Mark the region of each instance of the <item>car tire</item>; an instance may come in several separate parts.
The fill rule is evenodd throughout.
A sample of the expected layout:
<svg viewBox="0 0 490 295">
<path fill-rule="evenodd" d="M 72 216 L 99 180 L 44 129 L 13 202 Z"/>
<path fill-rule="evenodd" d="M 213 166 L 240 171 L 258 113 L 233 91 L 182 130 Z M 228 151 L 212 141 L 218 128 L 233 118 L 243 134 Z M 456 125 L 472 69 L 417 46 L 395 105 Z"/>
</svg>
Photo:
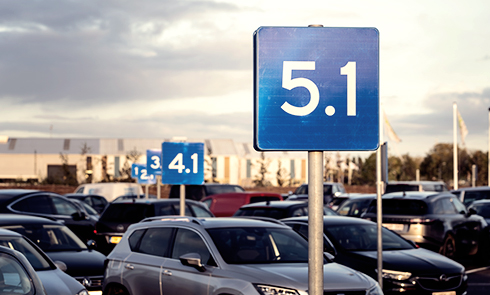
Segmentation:
<svg viewBox="0 0 490 295">
<path fill-rule="evenodd" d="M 103 295 L 129 295 L 129 294 L 125 288 L 121 286 L 114 285 L 110 285 L 104 292 Z"/>
<path fill-rule="evenodd" d="M 439 253 L 447 257 L 452 259 L 456 257 L 456 243 L 454 237 L 450 234 L 448 234 L 445 240 L 443 245 L 440 250 Z"/>
</svg>

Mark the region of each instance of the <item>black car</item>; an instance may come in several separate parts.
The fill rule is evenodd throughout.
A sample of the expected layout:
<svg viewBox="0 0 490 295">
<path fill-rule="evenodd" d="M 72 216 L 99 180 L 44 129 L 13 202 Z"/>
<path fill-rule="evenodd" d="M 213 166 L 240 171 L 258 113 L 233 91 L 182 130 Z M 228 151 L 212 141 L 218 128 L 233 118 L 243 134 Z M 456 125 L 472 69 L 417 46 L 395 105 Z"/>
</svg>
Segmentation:
<svg viewBox="0 0 490 295">
<path fill-rule="evenodd" d="M 185 195 L 186 199 L 194 200 L 199 201 L 205 197 L 216 194 L 224 193 L 239 192 L 246 192 L 241 186 L 232 184 L 208 183 L 198 185 L 185 185 Z M 169 198 L 180 198 L 180 185 L 172 185 L 170 189 Z"/>
<path fill-rule="evenodd" d="M 467 278 L 464 267 L 451 259 L 429 250 L 416 247 L 414 243 L 406 240 L 390 230 L 383 228 L 382 234 L 383 254 L 383 290 L 385 294 L 414 294 L 418 295 L 445 294 L 465 294 L 467 286 Z M 338 216 L 326 216 L 323 225 L 326 237 L 324 250 L 334 256 L 334 261 L 362 272 L 377 280 L 377 224 L 370 221 L 352 217 Z M 299 217 L 280 220 L 304 236 L 308 237 L 308 217 Z"/>
<path fill-rule="evenodd" d="M 180 199 L 122 199 L 120 200 L 111 202 L 102 214 L 96 224 L 96 235 L 97 249 L 106 255 L 110 253 L 115 246 L 120 240 L 124 233 L 131 224 L 137 223 L 147 217 L 176 215 L 180 215 Z M 203 203 L 191 200 L 186 200 L 185 216 L 204 217 L 215 217 Z"/>
<path fill-rule="evenodd" d="M 328 205 L 334 197 L 347 192 L 342 183 L 332 182 L 324 182 L 323 185 L 324 205 Z M 294 193 L 287 198 L 289 200 L 308 200 L 308 184 L 304 183 L 296 189 Z"/>
<path fill-rule="evenodd" d="M 487 250 L 480 246 L 486 243 L 486 232 L 487 223 L 484 218 L 467 210 L 457 197 L 449 192 L 398 192 L 382 195 L 383 226 L 396 232 L 405 238 L 413 241 L 421 246 L 438 252 L 451 258 L 484 254 Z M 361 217 L 376 221 L 377 211 L 376 200 L 373 200 L 368 209 Z"/>
<path fill-rule="evenodd" d="M 100 291 L 102 286 L 104 270 L 104 261 L 106 256 L 90 248 L 86 245 L 68 228 L 59 222 L 45 218 L 27 215 L 7 214 L 0 214 L 0 228 L 2 228 L 14 231 L 26 237 L 39 247 L 52 261 L 57 262 L 66 267 L 65 272 L 86 287 L 90 291 Z"/>
<path fill-rule="evenodd" d="M 468 207 L 469 206 L 475 201 L 480 200 L 490 199 L 490 187 L 488 186 L 481 186 L 477 187 L 470 187 L 460 188 L 457 190 L 453 190 L 450 192 L 457 196 L 464 205 Z"/>
<path fill-rule="evenodd" d="M 64 196 L 69 198 L 72 199 L 77 199 L 86 203 L 96 210 L 99 214 L 102 213 L 105 208 L 108 204 L 109 203 L 105 197 L 99 195 L 91 194 L 73 193 L 69 193 L 71 194 L 65 194 Z"/>
<path fill-rule="evenodd" d="M 352 195 L 337 208 L 336 212 L 340 215 L 344 216 L 361 217 L 362 214 L 365 213 L 371 202 L 377 198 L 377 194 L 358 194 L 356 195 Z"/>
<path fill-rule="evenodd" d="M 61 221 L 83 241 L 86 242 L 95 238 L 94 231 L 96 221 L 88 216 L 76 205 L 66 197 L 52 192 L 36 190 L 12 189 L 2 189 L 0 192 L 0 213 L 6 213 L 21 214 L 45 217 Z"/>
<path fill-rule="evenodd" d="M 237 210 L 233 216 L 256 216 L 267 217 L 275 219 L 281 219 L 289 217 L 304 216 L 308 216 L 308 202 L 302 201 L 291 201 L 288 200 L 284 201 L 270 201 L 258 202 L 244 205 Z M 338 215 L 333 210 L 327 207 L 324 207 L 324 215 Z"/>
<path fill-rule="evenodd" d="M 397 192 L 410 191 L 424 191 L 441 192 L 448 191 L 447 185 L 442 181 L 389 181 L 386 186 L 384 192 L 387 193 Z"/>
</svg>

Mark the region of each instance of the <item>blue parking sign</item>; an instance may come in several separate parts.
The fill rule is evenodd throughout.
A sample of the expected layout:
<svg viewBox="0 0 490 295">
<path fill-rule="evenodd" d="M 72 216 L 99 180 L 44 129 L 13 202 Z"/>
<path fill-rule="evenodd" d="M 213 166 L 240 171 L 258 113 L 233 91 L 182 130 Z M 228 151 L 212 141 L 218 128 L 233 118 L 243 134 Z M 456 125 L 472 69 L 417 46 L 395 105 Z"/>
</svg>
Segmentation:
<svg viewBox="0 0 490 295">
<path fill-rule="evenodd" d="M 155 175 L 161 175 L 162 173 L 162 169 L 161 160 L 162 154 L 161 150 L 157 150 L 151 149 L 153 150 L 147 150 L 147 170 L 148 174 Z"/>
<path fill-rule="evenodd" d="M 379 144 L 379 34 L 376 28 L 283 27 L 261 27 L 254 33 L 254 148 L 259 151 L 276 150 L 307 151 L 364 151 L 377 149 Z"/>
<path fill-rule="evenodd" d="M 204 143 L 186 143 L 164 142 L 162 145 L 162 183 L 169 184 L 202 184 L 204 181 Z"/>
<path fill-rule="evenodd" d="M 156 183 L 156 179 L 155 175 L 149 174 L 148 175 L 146 164 L 133 164 L 135 173 L 137 173 L 136 177 L 139 184 L 148 184 L 148 185 Z"/>
</svg>

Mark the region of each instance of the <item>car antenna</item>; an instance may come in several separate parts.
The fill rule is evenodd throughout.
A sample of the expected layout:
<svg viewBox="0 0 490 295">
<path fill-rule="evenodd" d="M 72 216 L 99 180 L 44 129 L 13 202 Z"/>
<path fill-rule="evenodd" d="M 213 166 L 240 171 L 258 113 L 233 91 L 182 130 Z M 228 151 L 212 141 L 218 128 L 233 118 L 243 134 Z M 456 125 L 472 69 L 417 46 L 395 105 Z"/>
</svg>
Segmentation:
<svg viewBox="0 0 490 295">
<path fill-rule="evenodd" d="M 405 197 L 406 195 L 406 191 L 404 189 L 403 194 L 402 196 Z"/>
</svg>

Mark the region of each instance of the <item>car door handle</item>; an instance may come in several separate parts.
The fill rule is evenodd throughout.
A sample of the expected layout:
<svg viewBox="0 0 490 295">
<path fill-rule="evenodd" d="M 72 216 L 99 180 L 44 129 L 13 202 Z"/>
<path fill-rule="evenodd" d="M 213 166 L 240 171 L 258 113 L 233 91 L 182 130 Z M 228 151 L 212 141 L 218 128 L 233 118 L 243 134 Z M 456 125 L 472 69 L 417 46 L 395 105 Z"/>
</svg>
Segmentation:
<svg viewBox="0 0 490 295">
<path fill-rule="evenodd" d="M 162 273 L 164 276 L 172 276 L 172 272 L 169 270 L 163 270 Z"/>
<path fill-rule="evenodd" d="M 129 270 L 133 270 L 134 268 L 134 266 L 130 264 L 126 264 L 125 268 Z"/>
</svg>

